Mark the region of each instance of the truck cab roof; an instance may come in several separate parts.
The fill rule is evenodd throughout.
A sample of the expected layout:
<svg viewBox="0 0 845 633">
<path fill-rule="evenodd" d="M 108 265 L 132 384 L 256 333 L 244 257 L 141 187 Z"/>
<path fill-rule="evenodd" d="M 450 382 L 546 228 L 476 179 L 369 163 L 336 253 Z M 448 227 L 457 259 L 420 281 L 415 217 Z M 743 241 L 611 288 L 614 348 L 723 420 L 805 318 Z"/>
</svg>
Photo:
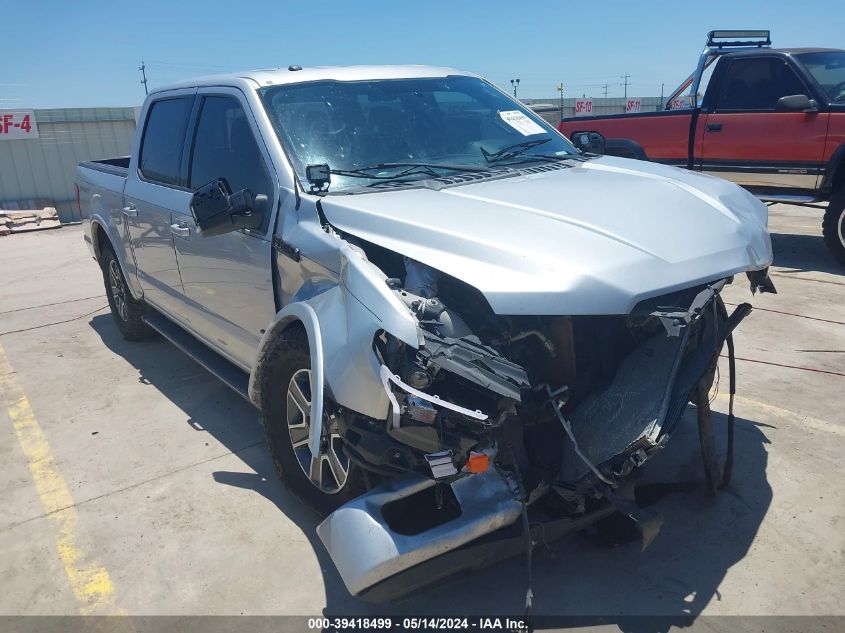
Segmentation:
<svg viewBox="0 0 845 633">
<path fill-rule="evenodd" d="M 773 54 L 796 55 L 808 53 L 829 52 L 840 52 L 844 49 L 828 48 L 815 48 L 811 47 L 797 48 L 777 48 L 761 47 L 759 48 L 750 48 L 746 50 L 734 51 L 724 53 L 724 57 L 745 57 L 749 56 L 753 57 L 762 54 Z"/>
<path fill-rule="evenodd" d="M 156 88 L 150 94 L 180 89 L 206 86 L 237 85 L 245 80 L 260 86 L 264 86 L 300 83 L 323 80 L 342 81 L 357 81 L 436 77 L 442 77 L 453 75 L 476 76 L 471 73 L 450 68 L 421 65 L 356 65 L 354 66 L 330 66 L 303 68 L 296 66 L 281 68 L 263 69 L 199 77 L 185 80 Z"/>
</svg>

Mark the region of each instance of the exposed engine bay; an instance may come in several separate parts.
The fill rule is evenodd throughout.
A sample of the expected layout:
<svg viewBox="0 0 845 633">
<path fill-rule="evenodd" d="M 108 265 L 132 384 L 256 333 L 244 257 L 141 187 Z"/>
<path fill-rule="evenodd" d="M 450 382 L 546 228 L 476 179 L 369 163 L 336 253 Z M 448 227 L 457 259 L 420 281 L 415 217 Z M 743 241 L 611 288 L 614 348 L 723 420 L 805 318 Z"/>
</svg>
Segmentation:
<svg viewBox="0 0 845 633">
<path fill-rule="evenodd" d="M 386 432 L 361 428 L 370 424 L 347 419 L 345 439 L 349 449 L 362 455 L 362 465 L 379 464 L 387 475 L 413 471 L 440 479 L 459 476 L 473 454 L 482 454 L 521 469 L 529 488 L 541 485 L 580 492 L 575 497 L 589 494 L 591 480 L 613 486 L 663 446 L 663 440 L 672 430 L 699 379 L 713 367 L 724 338 L 719 336 L 728 317 L 718 294 L 726 279 L 641 303 L 629 316 L 500 316 L 493 313 L 480 294 L 472 288 L 429 267 L 405 258 L 403 279 L 389 278 L 388 283 L 419 320 L 421 340 L 417 350 L 382 332 L 372 342 L 382 365 L 382 381 L 392 404 Z M 453 467 L 428 467 L 427 456 L 448 454 Z M 509 446 L 513 454 L 505 456 L 502 446 Z"/>
<path fill-rule="evenodd" d="M 398 535 L 405 544 L 427 530 L 426 546 L 437 543 L 437 530 L 457 530 L 439 546 L 443 552 L 525 518 L 522 534 L 528 534 L 528 513 L 575 523 L 608 504 L 646 523 L 630 502 L 631 483 L 645 462 L 664 447 L 689 402 L 710 389 L 723 343 L 751 306 L 730 318 L 718 293 L 731 279 L 722 279 L 640 302 L 629 315 L 505 316 L 495 314 L 479 291 L 426 265 L 345 236 L 388 276 L 386 282 L 418 320 L 420 341 L 417 349 L 380 330 L 372 342 L 381 366 L 381 380 L 391 404 L 387 421 L 376 421 L 341 409 L 342 433 L 349 458 L 391 486 L 404 477 L 413 484 L 392 497 L 380 488 L 381 518 L 393 549 Z M 383 576 L 376 564 L 365 564 L 372 576 L 360 572 L 361 560 L 343 561 L 334 556 L 342 539 L 351 539 L 349 525 L 337 520 L 356 511 L 345 506 L 329 517 L 319 530 L 351 592 L 367 590 Z M 470 475 L 486 477 L 491 506 L 504 503 L 507 510 L 485 511 L 475 524 L 461 508 Z M 426 557 L 410 547 L 408 558 L 397 567 L 414 570 Z M 397 557 L 385 562 L 395 572 Z"/>
</svg>

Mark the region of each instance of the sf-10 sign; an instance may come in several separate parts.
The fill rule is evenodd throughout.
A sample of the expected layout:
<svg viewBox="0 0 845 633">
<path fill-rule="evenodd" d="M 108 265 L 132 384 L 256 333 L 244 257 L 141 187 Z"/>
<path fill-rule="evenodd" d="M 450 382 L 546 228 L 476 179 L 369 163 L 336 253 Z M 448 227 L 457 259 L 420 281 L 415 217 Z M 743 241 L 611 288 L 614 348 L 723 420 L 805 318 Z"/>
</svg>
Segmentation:
<svg viewBox="0 0 845 633">
<path fill-rule="evenodd" d="M 576 99 L 575 106 L 575 116 L 584 116 L 592 114 L 593 103 L 591 99 Z"/>
<path fill-rule="evenodd" d="M 33 110 L 0 110 L 0 141 L 5 140 L 31 139 L 38 138 L 38 131 Z"/>
</svg>

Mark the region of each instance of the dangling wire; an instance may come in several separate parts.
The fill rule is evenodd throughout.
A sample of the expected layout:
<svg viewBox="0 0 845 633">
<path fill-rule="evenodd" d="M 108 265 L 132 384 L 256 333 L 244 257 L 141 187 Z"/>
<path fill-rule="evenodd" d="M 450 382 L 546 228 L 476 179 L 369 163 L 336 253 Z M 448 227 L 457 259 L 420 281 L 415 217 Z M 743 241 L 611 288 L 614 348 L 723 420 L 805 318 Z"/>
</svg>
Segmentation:
<svg viewBox="0 0 845 633">
<path fill-rule="evenodd" d="M 514 474 L 521 503 L 523 527 L 526 550 L 527 572 L 527 586 L 525 600 L 525 610 L 526 628 L 531 632 L 533 628 L 530 623 L 530 617 L 533 604 L 533 550 L 534 544 L 531 533 L 531 529 L 528 514 L 528 495 L 525 488 L 520 467 L 513 447 L 507 444 L 514 470 Z"/>
<path fill-rule="evenodd" d="M 727 487 L 731 481 L 734 449 L 734 431 L 735 427 L 734 404 L 734 398 L 736 390 L 736 380 L 734 344 L 732 334 L 729 334 L 726 339 L 728 351 L 729 379 L 729 403 L 727 425 L 727 447 L 721 488 Z"/>
<path fill-rule="evenodd" d="M 709 399 L 709 403 L 712 404 L 717 398 L 719 393 L 720 371 L 718 364 L 717 364 L 715 369 L 716 371 L 715 378 L 713 386 L 713 394 Z"/>
</svg>

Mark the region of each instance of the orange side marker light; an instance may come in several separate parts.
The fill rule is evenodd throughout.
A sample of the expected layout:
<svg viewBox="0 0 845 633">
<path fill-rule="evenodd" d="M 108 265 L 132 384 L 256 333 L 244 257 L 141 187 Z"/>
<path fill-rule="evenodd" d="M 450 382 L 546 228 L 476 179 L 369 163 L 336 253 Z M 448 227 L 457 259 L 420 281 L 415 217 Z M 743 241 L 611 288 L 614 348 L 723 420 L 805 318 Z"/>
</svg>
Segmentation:
<svg viewBox="0 0 845 633">
<path fill-rule="evenodd" d="M 484 453 L 471 452 L 465 466 L 468 472 L 477 474 L 482 473 L 488 470 L 490 464 L 488 455 Z"/>
</svg>

